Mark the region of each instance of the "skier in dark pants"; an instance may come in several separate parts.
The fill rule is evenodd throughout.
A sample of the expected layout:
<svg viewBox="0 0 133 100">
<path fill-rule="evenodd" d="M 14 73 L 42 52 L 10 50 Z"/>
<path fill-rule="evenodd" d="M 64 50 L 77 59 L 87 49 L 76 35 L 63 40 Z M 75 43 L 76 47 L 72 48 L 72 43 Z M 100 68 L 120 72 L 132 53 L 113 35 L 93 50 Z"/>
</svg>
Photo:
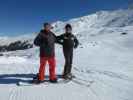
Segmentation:
<svg viewBox="0 0 133 100">
<path fill-rule="evenodd" d="M 65 33 L 59 36 L 57 36 L 58 43 L 59 41 L 63 46 L 63 51 L 65 60 L 65 64 L 64 68 L 63 77 L 65 79 L 71 79 L 72 78 L 71 69 L 72 71 L 73 56 L 73 49 L 78 47 L 79 43 L 77 39 L 72 33 L 72 26 L 69 24 L 68 23 L 65 27 Z"/>
</svg>

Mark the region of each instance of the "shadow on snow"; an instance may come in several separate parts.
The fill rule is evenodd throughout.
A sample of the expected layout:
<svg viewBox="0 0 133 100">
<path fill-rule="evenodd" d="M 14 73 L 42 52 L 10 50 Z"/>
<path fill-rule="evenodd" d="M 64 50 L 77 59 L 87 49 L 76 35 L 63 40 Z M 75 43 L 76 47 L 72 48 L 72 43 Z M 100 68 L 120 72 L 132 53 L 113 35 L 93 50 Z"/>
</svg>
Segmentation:
<svg viewBox="0 0 133 100">
<path fill-rule="evenodd" d="M 0 76 L 0 84 L 15 84 L 21 81 L 22 82 L 29 82 L 27 81 L 34 79 L 32 78 L 36 76 L 36 74 L 3 74 L 1 75 Z M 45 79 L 48 79 L 49 77 L 49 75 L 45 75 Z M 58 78 L 61 78 L 61 75 L 57 75 Z"/>
</svg>

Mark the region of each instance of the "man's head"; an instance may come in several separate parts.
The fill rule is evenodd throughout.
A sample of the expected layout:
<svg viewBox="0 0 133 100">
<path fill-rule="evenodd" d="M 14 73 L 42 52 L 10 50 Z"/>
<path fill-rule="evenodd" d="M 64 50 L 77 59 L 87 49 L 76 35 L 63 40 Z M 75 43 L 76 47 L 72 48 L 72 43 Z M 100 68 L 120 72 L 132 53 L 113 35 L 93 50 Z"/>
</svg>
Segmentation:
<svg viewBox="0 0 133 100">
<path fill-rule="evenodd" d="M 52 28 L 50 23 L 44 23 L 43 28 L 44 26 L 44 30 L 48 31 L 52 30 L 50 29 Z"/>
<path fill-rule="evenodd" d="M 67 33 L 72 33 L 72 26 L 69 24 L 68 23 L 65 27 L 66 34 Z"/>
</svg>

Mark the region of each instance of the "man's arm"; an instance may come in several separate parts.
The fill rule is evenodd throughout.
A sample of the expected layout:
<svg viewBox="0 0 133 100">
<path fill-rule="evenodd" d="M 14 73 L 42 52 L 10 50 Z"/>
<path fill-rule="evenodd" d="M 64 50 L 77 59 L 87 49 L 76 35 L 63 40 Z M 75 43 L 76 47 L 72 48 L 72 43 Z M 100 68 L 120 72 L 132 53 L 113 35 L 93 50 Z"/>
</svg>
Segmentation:
<svg viewBox="0 0 133 100">
<path fill-rule="evenodd" d="M 56 36 L 57 43 L 63 45 L 63 39 L 64 35 L 59 35 L 61 36 Z"/>
<path fill-rule="evenodd" d="M 41 38 L 41 33 L 39 33 L 35 39 L 34 41 L 34 45 L 39 46 L 41 46 L 41 42 L 42 36 Z"/>
<path fill-rule="evenodd" d="M 79 42 L 77 38 L 76 37 L 75 35 L 74 37 L 74 48 L 77 48 L 79 44 Z"/>
</svg>

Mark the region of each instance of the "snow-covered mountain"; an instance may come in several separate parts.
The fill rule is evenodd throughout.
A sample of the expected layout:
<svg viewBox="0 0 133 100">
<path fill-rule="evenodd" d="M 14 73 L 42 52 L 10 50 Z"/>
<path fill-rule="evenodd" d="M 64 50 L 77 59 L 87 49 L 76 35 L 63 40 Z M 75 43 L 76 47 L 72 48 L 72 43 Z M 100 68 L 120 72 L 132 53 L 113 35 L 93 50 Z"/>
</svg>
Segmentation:
<svg viewBox="0 0 133 100">
<path fill-rule="evenodd" d="M 58 21 L 52 25 L 55 27 L 55 31 L 62 31 L 62 30 L 64 27 L 66 23 L 71 23 L 74 28 L 74 31 L 77 32 L 81 31 L 85 31 L 91 28 L 95 28 L 108 27 L 117 27 L 132 26 L 133 24 L 133 11 L 132 9 L 128 10 L 130 9 L 126 10 L 122 10 L 106 11 L 100 11 L 93 14 L 78 18 L 75 18 L 65 22 L 59 21 Z"/>
<path fill-rule="evenodd" d="M 33 47 L 33 40 L 35 37 L 35 35 L 31 34 L 30 35 L 26 35 L 14 37 L 0 37 L 0 52 L 5 52 L 10 51 L 21 50 L 28 49 Z"/>
<path fill-rule="evenodd" d="M 109 33 L 114 31 L 123 32 L 123 31 L 126 32 L 122 29 L 123 27 L 132 26 L 133 24 L 133 11 L 132 9 L 124 10 L 120 9 L 122 10 L 106 11 L 100 11 L 93 14 L 92 14 L 78 18 L 74 18 L 70 20 L 64 22 L 62 21 L 58 21 L 52 24 L 54 29 L 53 30 L 57 35 L 63 33 L 64 31 L 64 26 L 68 23 L 72 24 L 74 33 L 79 35 L 83 35 L 83 33 L 85 33 L 84 36 L 87 35 L 87 36 L 92 35 L 92 36 L 96 34 Z M 34 43 L 33 42 L 34 37 L 35 39 L 35 34 L 27 34 L 29 35 L 24 35 L 16 37 L 0 37 L 0 46 L 6 45 L 7 46 L 12 43 L 16 42 L 17 41 L 21 41 L 22 43 L 26 41 L 30 44 Z M 86 34 L 87 33 L 89 34 Z"/>
<path fill-rule="evenodd" d="M 132 26 L 133 24 L 133 11 L 132 9 L 124 10 L 120 9 L 122 10 L 106 11 L 100 11 L 93 14 L 92 14 L 78 18 L 74 18 L 70 20 L 64 22 L 62 21 L 58 21 L 52 24 L 54 28 L 53 30 L 56 34 L 56 35 L 60 34 L 64 32 L 64 26 L 68 23 L 72 24 L 74 33 L 79 35 L 80 36 L 88 37 L 89 35 L 93 36 L 97 34 L 110 33 L 115 31 L 116 32 L 125 32 L 125 30 L 123 30 L 123 27 Z M 17 37 L 0 37 L 0 44 L 1 48 L 9 45 L 15 42 L 20 41 L 23 43 L 26 41 L 29 45 L 33 43 L 33 39 L 35 38 L 35 34 L 28 34 L 30 35 L 25 35 Z M 89 34 L 86 34 L 87 33 Z"/>
<path fill-rule="evenodd" d="M 132 54 L 133 48 L 133 18 L 132 20 L 133 14 L 133 10 L 116 10 L 114 11 L 102 11 L 86 16 L 69 20 L 64 22 L 60 21 L 53 23 L 53 27 L 54 27 L 53 31 L 58 35 L 64 32 L 63 29 L 66 23 L 71 23 L 74 29 L 73 31 L 77 36 L 81 44 L 74 52 L 74 60 L 72 73 L 78 78 L 78 82 L 72 81 L 66 84 L 45 84 L 34 86 L 29 86 L 25 87 L 25 86 L 20 87 L 16 86 L 17 82 L 21 81 L 25 82 L 30 79 L 34 76 L 34 74 L 38 72 L 39 64 L 39 48 L 34 47 L 29 49 L 6 52 L 3 53 L 3 56 L 0 57 L 0 96 L 1 100 L 61 100 L 133 100 L 133 88 L 132 90 L 133 84 L 133 52 Z M 28 43 L 32 44 L 36 34 L 31 34 L 33 35 L 28 35 L 24 36 L 9 38 L 11 37 L 1 38 L 0 41 L 1 45 L 3 44 L 8 45 L 17 41 L 28 41 Z M 56 45 L 57 72 L 57 74 L 61 74 L 63 70 L 64 60 L 61 46 Z M 91 85 L 90 81 L 93 82 Z M 48 72 L 45 73 L 48 75 Z"/>
</svg>

